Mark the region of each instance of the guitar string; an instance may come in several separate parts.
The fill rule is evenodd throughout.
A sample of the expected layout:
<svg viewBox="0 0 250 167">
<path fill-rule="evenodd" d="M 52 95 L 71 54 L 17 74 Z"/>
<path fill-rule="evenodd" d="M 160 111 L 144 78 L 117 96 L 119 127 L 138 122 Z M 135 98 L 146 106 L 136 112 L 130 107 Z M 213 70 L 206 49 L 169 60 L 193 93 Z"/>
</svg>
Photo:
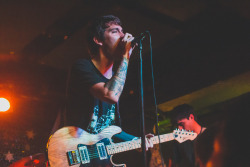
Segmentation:
<svg viewBox="0 0 250 167">
<path fill-rule="evenodd" d="M 118 144 L 113 144 L 113 146 L 109 147 L 109 151 L 107 151 L 113 154 L 115 153 L 127 151 L 127 150 L 132 149 L 140 148 L 140 143 L 138 142 L 133 143 L 129 142 L 125 142 L 127 143 L 121 143 L 123 144 L 117 143 Z M 100 157 L 98 151 L 96 147 L 89 147 L 88 149 L 90 153 L 89 158 L 91 159 Z M 106 152 L 105 151 L 101 151 L 103 155 L 104 154 L 105 156 Z M 160 141 L 156 140 L 152 139 L 154 140 L 153 141 L 158 142 Z M 165 135 L 166 137 L 169 135 Z"/>
<path fill-rule="evenodd" d="M 84 153 L 84 159 L 86 159 L 85 157 L 87 157 L 90 159 L 99 158 L 101 157 L 100 154 L 108 156 L 109 156 L 108 152 L 112 154 L 121 152 L 126 151 L 132 149 L 140 148 L 140 142 L 128 142 L 124 143 L 119 143 L 111 145 L 109 145 L 105 146 L 104 150 L 100 150 L 100 153 L 99 155 L 98 148 L 94 146 L 88 147 L 88 156 Z M 161 136 L 164 138 L 171 139 L 171 135 L 170 134 L 166 134 Z M 155 142 L 159 143 L 159 140 L 153 138 L 152 141 Z M 107 146 L 109 146 L 109 149 L 107 149 Z"/>
<path fill-rule="evenodd" d="M 127 151 L 127 150 L 140 148 L 140 142 L 136 141 L 138 142 L 128 142 L 124 143 L 120 144 L 122 143 L 113 144 L 113 146 L 109 147 L 109 151 L 107 151 L 113 154 L 115 153 Z M 96 147 L 89 147 L 88 149 L 90 153 L 89 154 L 89 158 L 92 159 L 100 157 L 98 151 Z M 101 151 L 103 155 L 108 155 L 105 151 Z M 153 140 L 157 142 L 159 141 L 155 140 Z M 86 156 L 88 155 L 83 154 Z"/>
</svg>

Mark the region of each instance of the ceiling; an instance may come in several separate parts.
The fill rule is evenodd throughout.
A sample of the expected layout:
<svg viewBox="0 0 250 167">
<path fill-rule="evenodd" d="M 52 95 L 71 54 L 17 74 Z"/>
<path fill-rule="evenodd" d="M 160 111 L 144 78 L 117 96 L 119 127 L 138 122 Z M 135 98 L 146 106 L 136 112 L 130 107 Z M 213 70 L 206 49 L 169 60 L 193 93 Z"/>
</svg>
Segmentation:
<svg viewBox="0 0 250 167">
<path fill-rule="evenodd" d="M 152 83 L 151 71 L 150 42 L 148 35 L 143 42 L 143 72 L 146 112 L 151 111 L 154 104 L 153 90 L 155 89 L 157 104 L 168 105 L 166 110 L 159 108 L 164 112 L 168 111 L 173 107 L 183 102 L 177 100 L 196 92 L 210 87 L 219 82 L 225 82 L 238 76 L 247 76 L 250 69 L 250 61 L 249 57 L 250 49 L 250 14 L 249 10 L 250 2 L 246 0 L 210 0 L 206 1 L 194 0 L 176 0 L 172 1 L 156 0 L 140 0 L 134 1 L 110 0 L 104 1 L 96 0 L 1 0 L 0 6 L 0 96 L 9 97 L 13 103 L 12 110 L 27 116 L 39 112 L 35 117 L 30 116 L 30 119 L 36 119 L 45 116 L 49 123 L 47 129 L 52 126 L 58 110 L 62 106 L 66 84 L 67 72 L 71 64 L 78 58 L 87 57 L 85 38 L 85 32 L 88 21 L 98 15 L 113 14 L 121 18 L 125 31 L 137 36 L 146 30 L 150 32 L 152 43 L 152 54 L 154 79 Z M 139 53 L 136 47 L 129 68 L 125 89 L 122 97 L 123 101 L 121 105 L 124 109 L 133 110 L 131 106 L 138 106 L 139 82 Z M 249 88 L 249 80 L 240 77 L 241 81 L 246 81 L 247 88 Z M 238 96 L 250 90 L 246 89 Z M 166 103 L 176 99 L 175 103 Z"/>
</svg>

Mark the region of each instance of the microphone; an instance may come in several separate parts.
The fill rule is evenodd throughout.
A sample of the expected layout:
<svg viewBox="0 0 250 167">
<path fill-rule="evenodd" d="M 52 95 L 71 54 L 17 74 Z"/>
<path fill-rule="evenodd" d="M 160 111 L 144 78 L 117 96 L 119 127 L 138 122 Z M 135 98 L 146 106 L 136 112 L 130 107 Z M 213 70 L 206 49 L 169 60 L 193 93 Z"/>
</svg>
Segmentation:
<svg viewBox="0 0 250 167">
<path fill-rule="evenodd" d="M 145 32 L 140 34 L 140 36 L 134 38 L 131 42 L 131 46 L 133 47 L 141 41 L 139 40 L 143 40 L 145 38 L 146 34 L 148 31 Z"/>
</svg>

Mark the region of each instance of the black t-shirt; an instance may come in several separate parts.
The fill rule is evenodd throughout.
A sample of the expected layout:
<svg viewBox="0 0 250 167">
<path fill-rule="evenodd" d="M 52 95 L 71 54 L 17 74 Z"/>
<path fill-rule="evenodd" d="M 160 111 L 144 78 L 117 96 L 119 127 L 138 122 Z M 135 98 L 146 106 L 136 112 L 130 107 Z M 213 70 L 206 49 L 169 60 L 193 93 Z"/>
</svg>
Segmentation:
<svg viewBox="0 0 250 167">
<path fill-rule="evenodd" d="M 172 167 L 195 167 L 196 165 L 195 152 L 194 148 L 194 144 L 197 138 L 193 139 L 195 140 L 188 140 L 182 143 L 178 143 L 177 141 L 173 141 L 173 153 L 172 157 L 173 163 Z M 205 127 L 201 127 L 201 130 L 198 136 L 206 129 Z"/>
<path fill-rule="evenodd" d="M 98 83 L 102 82 L 106 82 L 109 80 L 104 77 L 94 65 L 90 59 L 80 59 L 73 64 L 69 77 L 67 94 L 66 117 L 66 126 L 74 126 L 79 127 L 89 132 L 89 133 L 96 134 L 108 126 L 117 124 L 119 121 L 119 114 L 117 114 L 117 105 L 108 103 L 100 100 L 92 96 L 89 91 L 91 86 Z"/>
<path fill-rule="evenodd" d="M 188 140 L 182 143 L 179 143 L 176 141 L 173 142 L 173 166 L 184 167 L 194 167 L 195 165 L 194 145 L 194 141 Z"/>
</svg>

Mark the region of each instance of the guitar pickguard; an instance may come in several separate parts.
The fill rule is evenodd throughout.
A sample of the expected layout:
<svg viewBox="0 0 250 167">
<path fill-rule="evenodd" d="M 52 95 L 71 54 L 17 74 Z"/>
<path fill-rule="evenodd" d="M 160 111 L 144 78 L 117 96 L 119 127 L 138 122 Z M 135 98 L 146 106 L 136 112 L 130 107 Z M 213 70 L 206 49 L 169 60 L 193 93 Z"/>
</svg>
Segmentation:
<svg viewBox="0 0 250 167">
<path fill-rule="evenodd" d="M 78 147 L 79 152 L 79 156 L 81 160 L 81 167 L 88 167 L 92 165 L 93 166 L 113 166 L 110 161 L 110 155 L 108 155 L 105 146 L 111 144 L 111 143 L 109 139 L 106 138 L 101 140 L 100 141 L 93 145 L 78 144 L 77 149 Z"/>
</svg>

